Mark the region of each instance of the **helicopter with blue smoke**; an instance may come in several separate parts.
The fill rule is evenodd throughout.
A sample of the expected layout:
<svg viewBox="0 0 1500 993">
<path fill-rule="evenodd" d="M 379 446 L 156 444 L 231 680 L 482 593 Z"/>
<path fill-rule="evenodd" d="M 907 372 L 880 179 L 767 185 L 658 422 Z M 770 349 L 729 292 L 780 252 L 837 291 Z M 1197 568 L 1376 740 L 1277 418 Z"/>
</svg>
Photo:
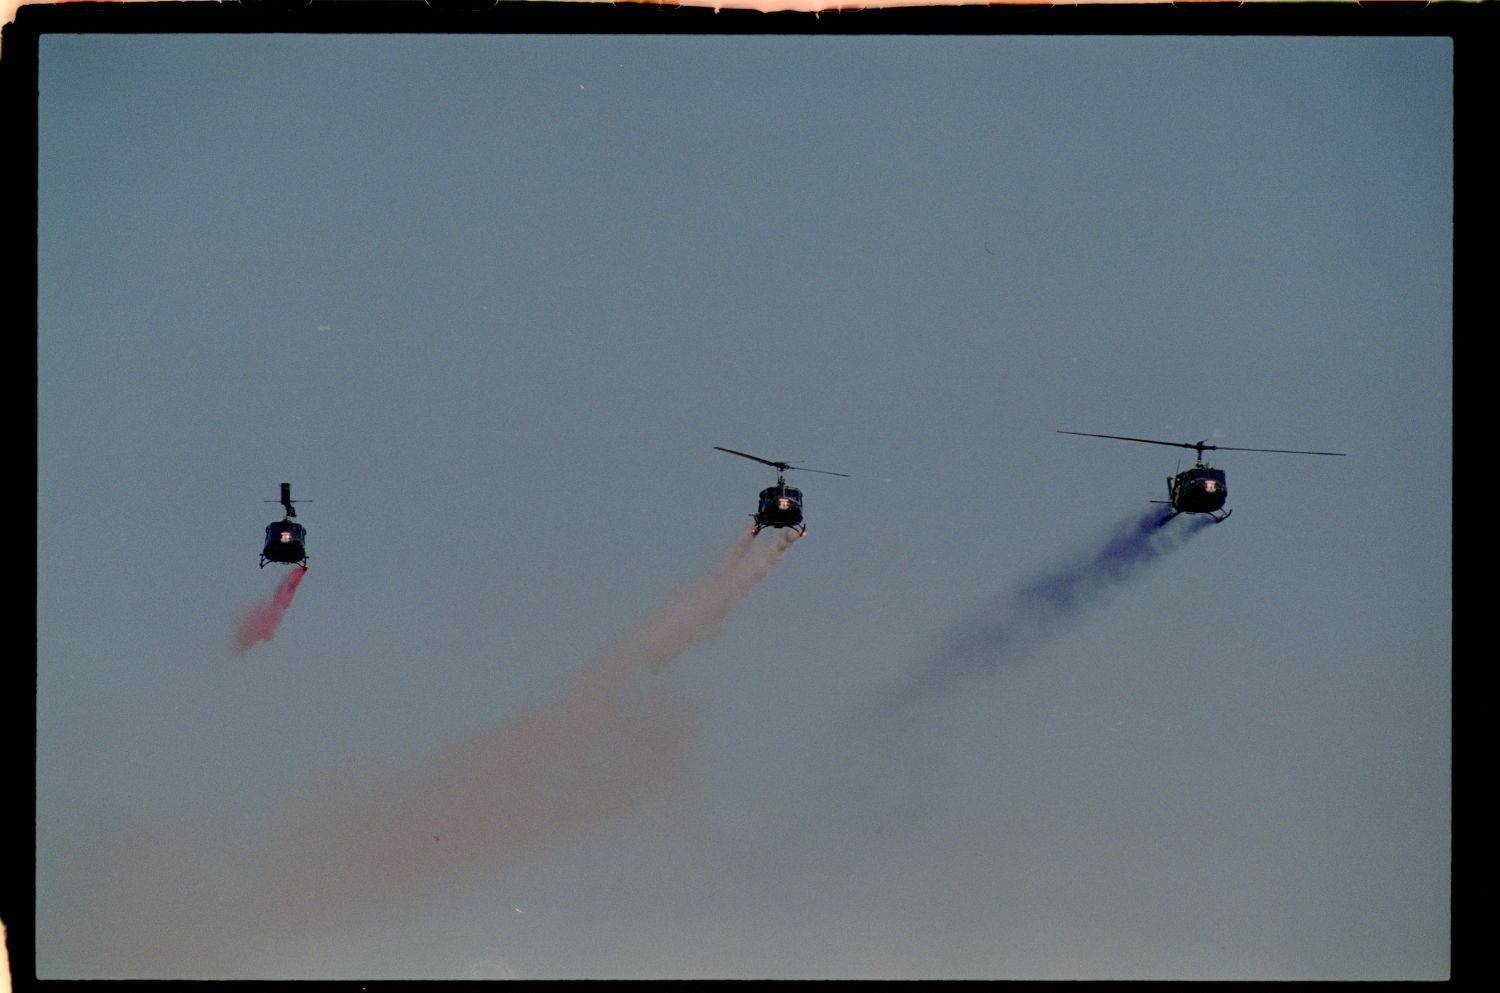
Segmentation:
<svg viewBox="0 0 1500 993">
<path fill-rule="evenodd" d="M 1228 494 L 1226 475 L 1224 470 L 1207 466 L 1203 461 L 1203 451 L 1222 450 L 1332 456 L 1343 456 L 1347 453 L 1333 452 L 1248 448 L 1211 445 L 1204 441 L 1186 443 L 1082 432 L 1060 430 L 1056 433 L 1156 444 L 1194 449 L 1196 453 L 1194 466 L 1168 477 L 1169 500 L 1152 502 L 1169 504 L 1172 509 L 1162 520 L 1162 524 L 1181 513 L 1206 513 L 1217 523 L 1227 519 L 1233 510 L 1223 510 Z"/>
</svg>

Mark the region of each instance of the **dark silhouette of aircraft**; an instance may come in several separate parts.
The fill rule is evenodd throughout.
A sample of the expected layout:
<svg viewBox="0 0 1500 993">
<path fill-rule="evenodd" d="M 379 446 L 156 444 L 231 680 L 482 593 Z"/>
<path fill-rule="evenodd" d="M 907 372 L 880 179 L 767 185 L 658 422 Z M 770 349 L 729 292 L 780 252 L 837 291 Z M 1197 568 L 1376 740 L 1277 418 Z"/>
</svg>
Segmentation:
<svg viewBox="0 0 1500 993">
<path fill-rule="evenodd" d="M 750 515 L 755 521 L 754 534 L 767 527 L 781 528 L 790 527 L 798 530 L 804 536 L 807 530 L 803 517 L 803 498 L 800 490 L 786 485 L 784 473 L 789 470 L 821 473 L 849 478 L 848 474 L 792 466 L 784 462 L 767 460 L 750 454 L 717 446 L 712 446 L 717 450 L 763 463 L 778 470 L 777 484 L 761 491 L 758 500 L 758 510 Z"/>
<path fill-rule="evenodd" d="M 307 566 L 308 558 L 306 551 L 306 530 L 301 524 L 291 520 L 296 514 L 290 494 L 290 483 L 282 483 L 280 503 L 285 507 L 285 516 L 281 521 L 268 524 L 265 530 L 265 541 L 260 559 L 261 569 L 269 561 Z"/>
<path fill-rule="evenodd" d="M 1236 447 L 1211 445 L 1204 441 L 1182 443 L 1132 437 L 1059 430 L 1058 433 L 1155 444 L 1194 449 L 1196 453 L 1195 466 L 1168 477 L 1169 500 L 1152 502 L 1169 504 L 1173 510 L 1162 520 L 1162 524 L 1181 513 L 1207 513 L 1218 523 L 1230 517 L 1232 510 L 1226 510 L 1220 515 L 1216 513 L 1224 507 L 1228 492 L 1225 471 L 1204 465 L 1202 457 L 1204 451 L 1221 450 L 1335 456 L 1343 456 L 1347 453 Z"/>
</svg>

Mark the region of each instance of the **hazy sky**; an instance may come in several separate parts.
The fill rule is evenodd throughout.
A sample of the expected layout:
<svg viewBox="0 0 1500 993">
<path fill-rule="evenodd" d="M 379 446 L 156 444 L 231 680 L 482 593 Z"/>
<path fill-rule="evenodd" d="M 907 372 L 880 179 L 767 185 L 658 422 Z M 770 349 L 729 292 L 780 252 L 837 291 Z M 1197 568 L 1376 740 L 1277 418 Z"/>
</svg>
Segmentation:
<svg viewBox="0 0 1500 993">
<path fill-rule="evenodd" d="M 54 34 L 40 43 L 36 958 L 42 977 L 810 977 L 1436 979 L 1448 976 L 1450 919 L 1453 46 L 1447 38 Z M 1344 459 L 1224 451 L 1233 519 L 1132 531 L 1191 451 L 1056 434 L 1061 429 L 1252 447 L 1347 451 Z M 291 482 L 312 563 L 270 639 L 236 647 L 236 626 L 289 575 L 256 562 L 281 481 Z M 806 494 L 807 538 L 743 534 L 772 469 L 713 450 L 716 444 L 852 477 L 789 473 Z"/>
</svg>

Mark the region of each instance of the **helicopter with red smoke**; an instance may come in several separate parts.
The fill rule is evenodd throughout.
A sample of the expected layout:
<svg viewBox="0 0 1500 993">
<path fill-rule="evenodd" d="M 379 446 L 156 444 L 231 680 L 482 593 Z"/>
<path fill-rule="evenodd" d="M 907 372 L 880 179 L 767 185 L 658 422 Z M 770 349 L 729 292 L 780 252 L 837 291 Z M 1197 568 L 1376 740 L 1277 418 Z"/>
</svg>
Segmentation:
<svg viewBox="0 0 1500 993">
<path fill-rule="evenodd" d="M 1345 456 L 1346 453 L 1334 452 L 1248 448 L 1211 445 L 1203 441 L 1184 443 L 1132 437 L 1059 430 L 1057 433 L 1180 447 L 1194 449 L 1196 453 L 1194 466 L 1168 477 L 1169 500 L 1152 502 L 1169 504 L 1172 509 L 1162 520 L 1161 524 L 1182 513 L 1206 513 L 1217 523 L 1225 521 L 1233 511 L 1225 509 L 1221 515 L 1217 513 L 1224 507 L 1228 495 L 1226 475 L 1222 469 L 1208 467 L 1203 461 L 1203 452 L 1219 450 L 1333 456 Z"/>
<path fill-rule="evenodd" d="M 268 524 L 265 530 L 265 540 L 260 559 L 260 567 L 264 568 L 268 561 L 290 564 L 299 564 L 306 569 L 308 561 L 306 550 L 306 530 L 301 524 L 291 520 L 296 514 L 290 492 L 290 484 L 283 482 L 281 486 L 280 503 L 285 507 L 285 516 L 281 521 Z"/>
<path fill-rule="evenodd" d="M 788 527 L 798 530 L 800 535 L 805 535 L 807 530 L 802 511 L 803 501 L 801 490 L 786 485 L 784 473 L 790 470 L 826 474 L 850 478 L 848 474 L 792 466 L 785 462 L 768 460 L 746 453 L 717 446 L 712 446 L 717 450 L 756 461 L 774 468 L 778 471 L 777 483 L 760 491 L 758 502 L 758 510 L 750 515 L 754 520 L 753 535 L 768 527 L 779 528 Z"/>
</svg>

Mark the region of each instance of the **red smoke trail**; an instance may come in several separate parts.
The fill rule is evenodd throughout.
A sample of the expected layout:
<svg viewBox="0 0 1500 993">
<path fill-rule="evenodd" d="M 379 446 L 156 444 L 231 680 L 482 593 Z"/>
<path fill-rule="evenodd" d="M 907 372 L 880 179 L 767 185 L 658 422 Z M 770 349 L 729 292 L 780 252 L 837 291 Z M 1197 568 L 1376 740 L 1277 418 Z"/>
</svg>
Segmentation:
<svg viewBox="0 0 1500 993">
<path fill-rule="evenodd" d="M 366 789 L 336 787 L 287 823 L 272 851 L 268 886 L 253 910 L 257 921 L 275 920 L 278 934 L 315 934 L 467 871 L 493 872 L 513 863 L 535 849 L 581 833 L 618 816 L 662 790 L 682 773 L 692 726 L 686 708 L 643 681 L 721 631 L 730 611 L 767 575 L 797 537 L 794 533 L 753 542 L 747 529 L 708 576 L 675 592 L 657 609 L 572 676 L 557 698 L 496 728 L 479 731 L 449 747 L 413 773 Z"/>
<path fill-rule="evenodd" d="M 464 874 L 494 872 L 508 867 L 535 850 L 585 832 L 625 813 L 681 776 L 693 725 L 684 705 L 628 688 L 609 697 L 575 690 L 500 727 L 477 732 L 449 746 L 410 773 L 362 788 L 337 787 L 282 825 L 263 892 L 254 905 L 256 929 L 266 937 L 322 934 Z"/>
<path fill-rule="evenodd" d="M 739 536 L 710 576 L 678 590 L 659 609 L 610 646 L 585 674 L 585 678 L 609 677 L 617 673 L 626 674 L 643 666 L 659 672 L 688 649 L 719 635 L 730 612 L 775 566 L 800 534 L 792 528 L 757 541 L 753 530 L 748 529 Z"/>
<path fill-rule="evenodd" d="M 778 530 L 754 540 L 747 529 L 707 576 L 674 592 L 653 612 L 579 669 L 552 701 L 453 743 L 410 771 L 362 786 L 343 779 L 288 815 L 265 847 L 267 861 L 255 890 L 232 904 L 109 920 L 107 947 L 98 949 L 118 977 L 299 978 L 287 971 L 323 960 L 336 931 L 456 879 L 503 870 L 540 849 L 594 829 L 663 791 L 683 774 L 694 727 L 687 707 L 667 694 L 652 675 L 721 631 L 730 611 L 773 569 L 799 535 Z M 300 576 L 293 574 L 278 592 L 276 603 L 284 611 Z"/>
<path fill-rule="evenodd" d="M 297 588 L 307 571 L 306 567 L 298 567 L 289 573 L 282 581 L 271 600 L 252 606 L 241 619 L 235 633 L 232 645 L 234 652 L 245 652 L 257 642 L 271 640 L 284 613 L 290 607 Z"/>
</svg>

